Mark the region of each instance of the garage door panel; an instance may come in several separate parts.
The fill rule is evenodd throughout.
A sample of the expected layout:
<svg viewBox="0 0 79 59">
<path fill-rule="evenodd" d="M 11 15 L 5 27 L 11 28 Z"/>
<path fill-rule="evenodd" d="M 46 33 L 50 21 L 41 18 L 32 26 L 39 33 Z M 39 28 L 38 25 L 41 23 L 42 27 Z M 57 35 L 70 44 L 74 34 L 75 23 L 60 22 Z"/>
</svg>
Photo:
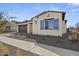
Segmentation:
<svg viewBox="0 0 79 59">
<path fill-rule="evenodd" d="M 25 25 L 19 25 L 19 32 L 24 32 L 22 33 L 27 32 L 27 26 Z"/>
<path fill-rule="evenodd" d="M 6 26 L 5 32 L 6 30 L 6 32 L 10 32 L 11 30 L 11 26 Z"/>
</svg>

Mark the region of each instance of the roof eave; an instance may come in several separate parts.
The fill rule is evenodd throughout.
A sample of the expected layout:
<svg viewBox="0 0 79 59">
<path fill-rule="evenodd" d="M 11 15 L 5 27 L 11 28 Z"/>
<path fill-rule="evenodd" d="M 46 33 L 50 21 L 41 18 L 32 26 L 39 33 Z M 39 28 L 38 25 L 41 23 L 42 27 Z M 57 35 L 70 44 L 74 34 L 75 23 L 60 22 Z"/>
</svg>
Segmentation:
<svg viewBox="0 0 79 59">
<path fill-rule="evenodd" d="M 48 12 L 53 12 L 58 13 L 62 13 L 64 16 L 65 18 L 65 12 L 59 11 L 45 11 L 31 18 L 32 21 L 33 19 L 33 18 L 37 17 Z"/>
</svg>

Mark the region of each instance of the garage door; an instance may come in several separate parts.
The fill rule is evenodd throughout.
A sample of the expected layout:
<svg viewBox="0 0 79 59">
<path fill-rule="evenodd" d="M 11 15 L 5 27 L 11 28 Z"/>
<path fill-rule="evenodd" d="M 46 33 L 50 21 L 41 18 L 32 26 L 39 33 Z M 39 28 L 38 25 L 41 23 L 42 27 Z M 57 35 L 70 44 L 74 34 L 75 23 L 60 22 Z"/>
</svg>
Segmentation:
<svg viewBox="0 0 79 59">
<path fill-rule="evenodd" d="M 11 26 L 6 26 L 5 32 L 6 31 L 7 32 L 11 32 Z"/>
<path fill-rule="evenodd" d="M 19 25 L 19 32 L 26 33 L 27 33 L 27 26 L 25 25 Z"/>
</svg>

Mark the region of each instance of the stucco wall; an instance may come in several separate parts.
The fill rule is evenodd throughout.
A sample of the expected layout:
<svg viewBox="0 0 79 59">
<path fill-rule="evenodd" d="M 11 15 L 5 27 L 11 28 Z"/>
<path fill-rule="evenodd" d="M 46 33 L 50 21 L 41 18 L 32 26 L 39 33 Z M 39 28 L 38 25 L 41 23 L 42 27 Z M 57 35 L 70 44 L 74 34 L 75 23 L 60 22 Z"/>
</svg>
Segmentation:
<svg viewBox="0 0 79 59">
<path fill-rule="evenodd" d="M 16 24 L 12 24 L 11 26 L 11 30 L 14 32 L 18 32 L 17 31 L 18 26 Z"/>
<path fill-rule="evenodd" d="M 62 21 L 63 26 L 62 24 L 62 31 L 64 35 L 67 31 L 66 29 L 66 25 L 65 21 Z"/>
<path fill-rule="evenodd" d="M 33 29 L 32 25 L 32 21 L 28 22 L 27 23 L 27 33 L 32 33 L 32 27 Z"/>
<path fill-rule="evenodd" d="M 17 25 L 15 23 L 7 23 L 5 27 L 5 31 L 6 31 L 6 28 L 7 26 L 10 26 L 11 29 L 10 31 L 17 32 Z M 9 31 L 9 30 L 8 31 Z"/>
<path fill-rule="evenodd" d="M 27 33 L 31 33 L 31 29 L 30 26 L 31 26 L 29 22 L 27 25 Z"/>
<path fill-rule="evenodd" d="M 62 13 L 53 13 L 53 12 L 49 12 L 42 15 L 38 18 L 37 17 L 33 18 L 33 34 L 38 34 L 38 35 L 51 35 L 51 36 L 62 36 L 62 34 L 63 32 L 62 32 Z M 59 19 L 59 30 L 40 30 L 40 20 L 43 20 L 43 19 L 58 18 Z M 48 17 L 48 13 L 50 17 Z M 37 23 L 36 22 L 37 22 Z M 36 24 L 35 23 L 36 23 Z"/>
</svg>

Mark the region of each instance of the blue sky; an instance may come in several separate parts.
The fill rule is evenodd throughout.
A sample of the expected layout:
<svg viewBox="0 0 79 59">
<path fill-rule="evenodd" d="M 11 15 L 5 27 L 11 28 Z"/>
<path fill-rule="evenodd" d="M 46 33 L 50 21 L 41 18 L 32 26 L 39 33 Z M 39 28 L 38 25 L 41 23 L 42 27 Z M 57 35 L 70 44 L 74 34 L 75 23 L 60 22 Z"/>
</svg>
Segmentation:
<svg viewBox="0 0 79 59">
<path fill-rule="evenodd" d="M 14 20 L 21 21 L 22 21 L 26 19 L 27 20 L 29 20 L 34 16 L 44 11 L 51 10 L 58 11 L 62 11 L 66 12 L 66 16 L 65 19 L 68 20 L 67 25 L 67 27 L 72 26 L 76 25 L 74 24 L 78 22 L 79 22 L 79 4 L 73 3 L 67 3 L 69 4 L 65 3 L 24 3 L 26 4 L 22 3 L 15 3 L 17 4 L 13 3 L 15 4 L 11 3 L 6 3 L 8 4 L 4 3 L 5 4 L 1 3 L 3 4 L 0 3 L 0 11 L 4 11 L 8 13 L 9 16 L 12 16 L 17 18 Z"/>
</svg>

